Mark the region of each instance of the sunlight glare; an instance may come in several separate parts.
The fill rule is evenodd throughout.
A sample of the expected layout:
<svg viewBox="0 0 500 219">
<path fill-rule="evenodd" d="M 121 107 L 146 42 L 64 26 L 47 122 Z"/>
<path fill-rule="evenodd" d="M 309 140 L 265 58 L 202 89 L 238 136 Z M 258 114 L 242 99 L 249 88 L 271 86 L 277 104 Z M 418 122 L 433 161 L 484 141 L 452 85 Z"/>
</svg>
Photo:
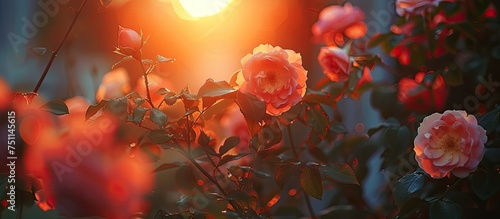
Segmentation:
<svg viewBox="0 0 500 219">
<path fill-rule="evenodd" d="M 178 0 L 178 2 L 187 15 L 192 19 L 197 19 L 214 15 L 222 11 L 228 7 L 233 0 Z M 187 17 L 182 12 L 177 14 L 182 18 Z"/>
</svg>

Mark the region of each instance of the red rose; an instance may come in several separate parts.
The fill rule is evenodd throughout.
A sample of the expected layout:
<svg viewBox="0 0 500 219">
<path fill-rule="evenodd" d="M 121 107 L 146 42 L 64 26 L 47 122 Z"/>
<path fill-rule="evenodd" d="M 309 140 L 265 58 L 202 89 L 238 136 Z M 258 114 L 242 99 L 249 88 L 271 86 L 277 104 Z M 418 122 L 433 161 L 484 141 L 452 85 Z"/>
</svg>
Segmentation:
<svg viewBox="0 0 500 219">
<path fill-rule="evenodd" d="M 419 113 L 423 113 L 435 111 L 440 111 L 444 109 L 445 99 L 448 91 L 446 86 L 442 77 L 438 74 L 432 85 L 431 85 L 429 81 L 424 81 L 425 74 L 432 74 L 432 72 L 426 73 L 421 72 L 416 75 L 414 80 L 410 78 L 404 78 L 400 81 L 398 85 L 399 89 L 398 98 L 401 103 L 403 103 L 405 109 L 413 111 Z M 432 91 L 432 98 L 431 95 L 431 89 Z M 430 101 L 433 100 L 433 103 Z"/>
<path fill-rule="evenodd" d="M 123 54 L 128 55 L 133 55 L 135 54 L 141 49 L 142 45 L 142 39 L 140 35 L 135 31 L 131 29 L 119 26 L 118 39 L 118 47 Z"/>
<path fill-rule="evenodd" d="M 318 58 L 319 63 L 324 73 L 331 81 L 338 82 L 338 81 L 343 82 L 348 80 L 350 69 L 350 64 L 349 57 L 346 51 L 340 48 L 336 47 L 323 47 L 320 51 Z"/>
</svg>

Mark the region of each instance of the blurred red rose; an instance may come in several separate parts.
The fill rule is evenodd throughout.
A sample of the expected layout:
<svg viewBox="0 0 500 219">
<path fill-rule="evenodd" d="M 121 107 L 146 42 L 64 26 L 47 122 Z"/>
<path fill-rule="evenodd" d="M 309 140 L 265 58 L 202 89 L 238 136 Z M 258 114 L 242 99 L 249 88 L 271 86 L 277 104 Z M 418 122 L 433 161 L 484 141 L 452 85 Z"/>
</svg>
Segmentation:
<svg viewBox="0 0 500 219">
<path fill-rule="evenodd" d="M 350 62 L 349 57 L 346 51 L 340 48 L 336 47 L 323 47 L 320 51 L 318 58 L 319 63 L 322 69 L 324 74 L 332 81 L 338 82 L 336 81 L 342 82 L 347 81 L 349 76 L 350 70 Z"/>
<path fill-rule="evenodd" d="M 478 125 L 476 118 L 472 115 L 467 115 L 466 111 L 456 111 L 446 110 L 443 114 L 435 113 L 425 118 L 418 129 L 418 134 L 414 141 L 414 145 L 415 157 L 420 167 L 434 178 L 439 179 L 449 175 L 451 173 L 460 178 L 466 178 L 471 172 L 475 171 L 484 154 L 484 145 L 487 141 L 486 131 L 482 127 Z"/>
<path fill-rule="evenodd" d="M 399 86 L 398 98 L 401 103 L 403 103 L 405 109 L 413 111 L 419 113 L 423 113 L 437 111 L 441 111 L 444 109 L 445 101 L 448 91 L 445 83 L 441 75 L 437 74 L 435 79 L 431 86 L 431 81 L 425 80 L 426 75 L 434 74 L 431 72 L 427 73 L 419 72 L 415 77 L 415 79 L 408 78 L 404 78 L 399 81 L 398 88 Z"/>
<path fill-rule="evenodd" d="M 442 0 L 396 0 L 396 11 L 400 16 L 413 15 L 419 15 L 423 14 L 426 10 L 433 7 L 437 7 Z"/>
<path fill-rule="evenodd" d="M 348 37 L 354 39 L 360 38 L 364 36 L 367 31 L 367 27 L 363 20 L 365 16 L 363 11 L 357 7 L 353 7 L 350 3 L 346 3 L 344 6 L 334 5 L 325 8 L 320 12 L 318 21 L 312 25 L 312 30 L 313 34 L 317 37 L 334 37 L 338 33 L 344 34 Z"/>
<path fill-rule="evenodd" d="M 118 47 L 123 54 L 128 55 L 133 55 L 135 54 L 141 49 L 142 45 L 142 39 L 140 35 L 135 31 L 131 29 L 119 26 L 118 39 Z"/>
<path fill-rule="evenodd" d="M 130 92 L 130 88 L 129 77 L 127 71 L 123 68 L 118 68 L 106 73 L 103 77 L 102 82 L 99 87 L 96 94 L 96 101 L 100 101 L 104 99 L 111 99 L 121 97 Z"/>
<path fill-rule="evenodd" d="M 280 115 L 299 102 L 304 95 L 306 90 L 307 71 L 302 66 L 302 59 L 300 55 L 292 50 L 286 50 L 279 47 L 274 47 L 268 44 L 262 45 L 262 44 L 253 49 L 253 54 L 248 54 L 241 59 L 242 69 L 242 74 L 245 80 L 241 85 L 240 91 L 244 93 L 249 93 L 255 96 L 260 100 L 266 102 L 266 110 L 269 115 Z"/>
</svg>

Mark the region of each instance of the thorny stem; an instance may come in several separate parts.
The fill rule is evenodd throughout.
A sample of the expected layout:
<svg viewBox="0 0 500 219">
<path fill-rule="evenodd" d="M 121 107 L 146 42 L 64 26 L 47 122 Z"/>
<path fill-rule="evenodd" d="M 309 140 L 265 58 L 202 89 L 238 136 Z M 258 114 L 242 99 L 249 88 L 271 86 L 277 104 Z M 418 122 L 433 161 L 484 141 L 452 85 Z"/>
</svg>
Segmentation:
<svg viewBox="0 0 500 219">
<path fill-rule="evenodd" d="M 147 102 L 154 108 L 150 94 L 149 85 L 147 74 L 146 70 L 145 69 L 141 59 L 139 58 L 135 60 L 137 60 L 139 61 L 141 68 L 143 72 L 144 79 L 145 85 L 147 96 Z"/>
<path fill-rule="evenodd" d="M 302 191 L 303 195 L 307 205 L 308 210 L 312 219 L 315 219 L 316 217 L 313 209 L 312 206 L 309 195 L 303 190 Z M 290 145 L 291 147 L 293 152 L 296 159 L 299 159 L 299 155 L 295 147 L 294 140 L 293 142 L 292 132 L 289 124 L 287 127 L 287 129 Z"/>
<path fill-rule="evenodd" d="M 33 93 L 37 93 L 45 78 L 48 73 L 49 69 L 50 69 L 53 62 L 59 51 L 60 50 L 67 39 L 77 20 L 88 0 L 84 0 L 81 5 L 79 9 L 77 10 L 75 15 L 70 25 L 63 38 L 56 49 L 52 51 L 52 54 L 37 84 L 33 91 Z"/>
</svg>

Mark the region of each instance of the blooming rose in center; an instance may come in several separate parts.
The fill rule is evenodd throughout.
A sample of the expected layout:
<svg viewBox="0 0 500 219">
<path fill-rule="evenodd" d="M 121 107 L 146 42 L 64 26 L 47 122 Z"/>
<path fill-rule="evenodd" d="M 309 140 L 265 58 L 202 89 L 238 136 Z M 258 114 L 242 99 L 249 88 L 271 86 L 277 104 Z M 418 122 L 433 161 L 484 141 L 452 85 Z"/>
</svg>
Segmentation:
<svg viewBox="0 0 500 219">
<path fill-rule="evenodd" d="M 457 177 L 464 178 L 468 176 L 471 172 L 475 171 L 484 154 L 484 145 L 487 141 L 486 131 L 480 126 L 479 126 L 475 117 L 469 115 L 464 111 L 456 111 L 446 110 L 443 114 L 435 113 L 425 118 L 418 129 L 418 134 L 414 141 L 414 145 L 415 157 L 420 167 L 434 178 L 443 178 L 451 173 Z"/>
<path fill-rule="evenodd" d="M 242 69 L 242 74 L 245 81 L 241 84 L 240 91 L 244 93 L 250 93 L 260 100 L 266 102 L 266 110 L 269 115 L 279 115 L 286 111 L 299 102 L 304 95 L 306 90 L 307 71 L 302 66 L 302 60 L 300 54 L 290 50 L 283 49 L 278 46 L 274 47 L 268 44 L 262 45 L 262 44 L 253 49 L 253 54 L 248 54 L 241 59 Z"/>
</svg>

